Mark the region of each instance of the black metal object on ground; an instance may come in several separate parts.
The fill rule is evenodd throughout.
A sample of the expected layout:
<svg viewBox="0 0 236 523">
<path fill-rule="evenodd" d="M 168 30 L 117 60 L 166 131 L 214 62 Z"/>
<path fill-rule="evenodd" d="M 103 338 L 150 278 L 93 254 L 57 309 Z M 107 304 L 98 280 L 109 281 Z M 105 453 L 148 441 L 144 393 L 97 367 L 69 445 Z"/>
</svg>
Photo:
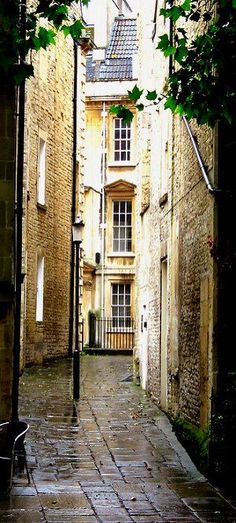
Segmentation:
<svg viewBox="0 0 236 523">
<path fill-rule="evenodd" d="M 16 469 L 16 458 L 19 471 L 22 472 L 26 469 L 28 483 L 30 483 L 30 478 L 28 468 L 24 443 L 25 436 L 30 426 L 25 421 L 12 421 L 10 422 L 5 422 L 0 425 L 0 466 L 1 470 L 0 479 L 0 493 L 12 488 L 13 479 L 13 475 Z"/>
</svg>

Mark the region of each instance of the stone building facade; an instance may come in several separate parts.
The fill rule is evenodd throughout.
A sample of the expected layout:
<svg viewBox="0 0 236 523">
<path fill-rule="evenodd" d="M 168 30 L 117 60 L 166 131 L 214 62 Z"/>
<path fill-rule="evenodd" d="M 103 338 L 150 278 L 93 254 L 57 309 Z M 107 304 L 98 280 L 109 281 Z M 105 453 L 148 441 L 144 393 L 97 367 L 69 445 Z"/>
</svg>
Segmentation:
<svg viewBox="0 0 236 523">
<path fill-rule="evenodd" d="M 26 104 L 25 165 L 25 177 L 24 256 L 25 288 L 23 330 L 24 364 L 34 363 L 68 354 L 69 328 L 71 241 L 73 186 L 73 163 L 74 123 L 73 105 L 74 93 L 74 74 L 79 78 L 78 97 L 83 101 L 85 74 L 85 58 L 79 45 L 74 49 L 73 41 L 59 35 L 56 46 L 47 51 L 42 50 L 34 58 L 35 77 L 28 82 Z M 77 164 L 79 165 L 80 185 L 83 173 L 83 145 L 79 144 L 76 153 Z M 78 119 L 78 136 L 83 136 L 81 110 Z M 79 212 L 79 198 L 77 192 L 76 216 Z M 75 51 L 77 55 L 78 70 L 75 74 Z"/>
<path fill-rule="evenodd" d="M 84 256 L 84 281 L 83 314 L 85 322 L 85 344 L 116 349 L 132 349 L 134 336 L 133 321 L 135 314 L 135 256 L 136 250 L 135 241 L 136 233 L 135 224 L 136 212 L 135 208 L 137 175 L 136 117 L 130 126 L 110 113 L 110 106 L 128 102 L 127 92 L 134 87 L 136 76 L 136 57 L 137 53 L 136 38 L 136 20 L 132 13 L 126 14 L 124 5 L 114 12 L 113 23 L 109 25 L 114 11 L 114 5 L 103 2 L 101 8 L 108 13 L 105 17 L 110 29 L 102 31 L 98 20 L 94 23 L 95 43 L 101 44 L 101 39 L 107 35 L 109 39 L 105 42 L 105 49 L 98 46 L 88 58 L 87 63 L 86 104 L 86 152 L 85 175 L 85 209 L 84 213 L 85 229 Z M 91 340 L 89 333 L 89 321 L 90 313 L 97 315 L 97 322 L 103 321 L 104 333 L 100 324 L 100 332 L 95 335 L 100 339 Z M 115 333 L 116 328 L 120 333 Z"/>
<path fill-rule="evenodd" d="M 17 417 L 19 368 L 57 357 L 67 356 L 74 348 L 69 346 L 69 330 L 74 318 L 74 299 L 71 300 L 72 274 L 74 270 L 74 251 L 72 247 L 72 224 L 78 214 L 82 214 L 84 149 L 84 116 L 85 58 L 91 39 L 84 34 L 77 43 L 59 33 L 55 46 L 31 55 L 35 76 L 26 81 L 25 97 L 23 107 L 19 105 L 18 89 L 1 86 L 1 153 L 0 222 L 1 238 L 0 269 L 0 361 L 1 365 L 0 396 L 0 419 L 10 419 L 12 415 Z M 17 187 L 23 179 L 23 213 L 21 221 L 20 201 L 16 208 Z M 75 16 L 80 16 L 79 6 L 75 6 Z M 19 158 L 22 162 L 22 172 L 19 171 Z M 22 225 L 22 241 L 19 233 Z M 21 119 L 21 134 L 18 131 Z M 20 107 L 20 117 L 16 116 Z"/>
<path fill-rule="evenodd" d="M 185 120 L 165 110 L 163 101 L 156 107 L 147 107 L 139 118 L 140 140 L 144 146 L 143 133 L 147 136 L 145 149 L 142 153 L 141 181 L 138 186 L 137 243 L 137 309 L 139 313 L 139 321 L 136 334 L 135 369 L 139 365 L 141 385 L 159 401 L 162 408 L 172 416 L 181 418 L 204 430 L 209 426 L 212 412 L 211 397 L 214 378 L 214 342 L 213 335 L 215 324 L 215 265 L 210 252 L 209 241 L 215 234 L 215 198 L 208 190 L 188 130 Z M 167 23 L 158 15 L 153 2 L 149 12 L 143 13 L 140 29 L 140 72 L 144 68 L 143 64 L 148 62 L 153 64 L 149 75 L 145 72 L 148 82 L 143 78 L 140 83 L 142 87 L 162 93 L 169 70 L 169 61 L 156 50 L 158 35 L 168 31 Z M 197 145 L 210 180 L 213 185 L 217 176 L 217 165 L 215 159 L 215 133 L 206 127 L 200 128 L 191 123 L 193 137 L 197 135 Z M 154 20 L 153 27 L 149 20 Z"/>
<path fill-rule="evenodd" d="M 208 444 L 205 460 L 215 474 L 227 481 L 229 474 L 235 482 L 235 454 L 232 434 L 236 434 L 235 411 L 235 351 L 232 351 L 233 327 L 231 303 L 235 268 L 235 238 L 232 234 L 233 208 L 235 197 L 235 183 L 230 166 L 235 138 L 235 127 L 220 125 L 212 130 L 206 126 L 200 127 L 166 111 L 161 101 L 157 107 L 146 107 L 139 117 L 140 180 L 138 184 L 136 228 L 137 232 L 136 279 L 138 323 L 134 361 L 135 372 L 142 385 L 159 403 L 168 414 L 201 435 Z M 139 36 L 140 86 L 162 94 L 171 64 L 157 49 L 158 35 L 169 32 L 168 22 L 158 15 L 157 2 L 151 2 L 140 18 Z M 150 68 L 144 66 L 148 63 L 152 64 Z"/>
</svg>

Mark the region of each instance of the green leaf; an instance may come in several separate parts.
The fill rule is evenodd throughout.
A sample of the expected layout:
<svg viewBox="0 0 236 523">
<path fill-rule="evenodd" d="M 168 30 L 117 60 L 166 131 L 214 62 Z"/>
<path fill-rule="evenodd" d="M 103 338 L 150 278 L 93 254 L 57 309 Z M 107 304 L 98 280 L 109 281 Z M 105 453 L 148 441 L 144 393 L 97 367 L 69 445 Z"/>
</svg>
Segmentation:
<svg viewBox="0 0 236 523">
<path fill-rule="evenodd" d="M 63 5 L 58 6 L 56 10 L 56 14 L 60 14 L 67 15 L 68 13 L 68 6 L 61 4 Z"/>
<path fill-rule="evenodd" d="M 130 123 L 133 119 L 134 114 L 125 106 L 121 105 L 114 105 L 110 107 L 109 112 L 114 115 L 118 117 L 123 119 L 125 123 Z"/>
<path fill-rule="evenodd" d="M 166 50 L 165 48 L 164 55 L 166 57 L 167 57 L 175 54 L 176 52 L 176 48 L 172 46 L 169 46 Z"/>
<path fill-rule="evenodd" d="M 45 29 L 44 27 L 40 27 L 38 32 L 38 36 L 35 38 L 38 38 L 38 45 L 43 48 L 46 49 L 48 45 L 55 44 L 55 40 L 56 32 L 51 29 Z"/>
<path fill-rule="evenodd" d="M 25 79 L 30 77 L 33 76 L 33 66 L 30 64 L 25 63 L 21 63 L 14 66 L 13 71 L 13 77 L 17 85 L 20 85 Z"/>
<path fill-rule="evenodd" d="M 157 92 L 155 90 L 153 91 L 148 91 L 146 97 L 146 99 L 152 101 L 156 100 L 157 96 Z"/>
<path fill-rule="evenodd" d="M 176 100 L 171 96 L 169 96 L 166 101 L 163 108 L 168 109 L 168 108 L 172 111 L 174 111 L 176 108 L 176 104 L 177 106 Z"/>
<path fill-rule="evenodd" d="M 184 14 L 183 11 L 182 6 L 173 6 L 170 10 L 170 18 L 175 22 Z"/>
<path fill-rule="evenodd" d="M 137 104 L 136 107 L 138 110 L 139 111 L 143 111 L 144 109 L 144 104 Z"/>
<path fill-rule="evenodd" d="M 169 38 L 167 34 L 164 34 L 159 37 L 159 42 L 157 48 L 158 49 L 162 50 L 163 52 L 170 44 Z"/>
<path fill-rule="evenodd" d="M 69 33 L 73 39 L 79 39 L 81 35 L 82 31 L 83 28 L 84 30 L 84 26 L 81 20 L 76 20 L 74 23 L 74 24 L 68 26 L 69 30 Z M 65 31 L 63 29 L 64 33 L 65 35 Z"/>
<path fill-rule="evenodd" d="M 166 18 L 170 18 L 175 22 L 182 16 L 184 15 L 184 9 L 181 7 L 183 6 L 173 6 L 169 9 L 160 9 L 160 15 L 164 16 Z"/>
<path fill-rule="evenodd" d="M 162 8 L 160 10 L 160 15 L 166 18 L 169 17 L 169 11 L 171 10 Z"/>
<path fill-rule="evenodd" d="M 183 5 L 182 3 L 181 8 L 185 11 L 189 11 L 191 8 L 191 0 L 184 0 Z"/>
<path fill-rule="evenodd" d="M 179 63 L 181 63 L 184 58 L 188 55 L 188 51 L 185 45 L 183 43 L 181 46 L 180 44 L 176 50 L 175 56 L 175 60 Z"/>
<path fill-rule="evenodd" d="M 126 109 L 125 112 L 123 112 L 120 116 L 122 119 L 123 117 L 124 122 L 128 124 L 132 122 L 134 115 L 129 109 Z"/>
<path fill-rule="evenodd" d="M 112 105 L 109 110 L 109 113 L 116 115 L 117 115 L 117 114 L 121 107 L 125 107 L 124 106 L 116 105 Z"/>
<path fill-rule="evenodd" d="M 235 8 L 236 10 L 236 0 L 232 0 L 232 4 L 233 8 Z"/>
<path fill-rule="evenodd" d="M 140 90 L 136 84 L 133 89 L 131 90 L 133 91 L 129 91 L 128 89 L 128 97 L 131 101 L 136 102 L 137 102 L 137 101 L 141 96 L 143 92 L 143 90 Z"/>
<path fill-rule="evenodd" d="M 70 27 L 67 25 L 63 25 L 61 28 L 62 31 L 66 37 L 70 34 Z"/>
</svg>

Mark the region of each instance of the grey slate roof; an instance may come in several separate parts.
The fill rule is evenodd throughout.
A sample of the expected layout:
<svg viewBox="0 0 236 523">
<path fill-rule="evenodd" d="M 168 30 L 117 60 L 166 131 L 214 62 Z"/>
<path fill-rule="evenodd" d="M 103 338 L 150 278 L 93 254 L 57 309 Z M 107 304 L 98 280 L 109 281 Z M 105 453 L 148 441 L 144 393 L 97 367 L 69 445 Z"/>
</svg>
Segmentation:
<svg viewBox="0 0 236 523">
<path fill-rule="evenodd" d="M 86 75 L 87 81 L 97 81 L 120 80 L 130 80 L 134 79 L 133 72 L 133 57 L 137 52 L 137 44 L 136 23 L 136 19 L 128 19 L 121 16 L 116 18 L 115 17 L 109 44 L 106 50 L 105 57 L 105 61 L 96 64 L 93 60 L 91 53 L 87 58 Z"/>
</svg>

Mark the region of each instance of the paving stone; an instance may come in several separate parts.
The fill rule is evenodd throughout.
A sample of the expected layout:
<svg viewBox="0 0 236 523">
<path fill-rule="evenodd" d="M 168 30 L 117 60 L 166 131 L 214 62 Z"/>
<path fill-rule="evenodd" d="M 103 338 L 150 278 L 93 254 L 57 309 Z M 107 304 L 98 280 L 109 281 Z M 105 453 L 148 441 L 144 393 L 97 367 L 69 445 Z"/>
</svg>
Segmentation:
<svg viewBox="0 0 236 523">
<path fill-rule="evenodd" d="M 71 397 L 71 360 L 52 362 L 48 365 L 28 368 L 22 376 L 20 386 L 20 416 L 31 425 L 26 440 L 27 454 L 33 480 L 30 486 L 26 486 L 27 478 L 14 478 L 15 485 L 9 497 L 0 499 L 0 522 L 35 523 L 187 523 L 236 523 L 236 510 L 224 498 L 195 468 L 180 445 L 176 445 L 170 425 L 166 417 L 143 391 L 122 380 L 133 371 L 131 357 L 119 356 L 91 356 L 81 359 L 81 399 L 75 403 Z"/>
<path fill-rule="evenodd" d="M 134 521 L 136 523 L 166 523 L 167 520 L 165 520 L 157 514 L 154 515 L 156 516 L 150 515 L 146 515 L 132 516 L 132 521 Z"/>
<path fill-rule="evenodd" d="M 8 498 L 0 501 L 0 510 L 4 510 L 25 509 L 29 509 L 40 510 L 41 508 L 40 502 L 37 496 L 17 496 L 12 495 Z"/>
<path fill-rule="evenodd" d="M 35 488 L 33 487 L 29 487 L 28 485 L 26 486 L 13 486 L 11 493 L 14 496 L 36 496 L 37 494 L 37 492 Z"/>
<path fill-rule="evenodd" d="M 89 486 L 83 484 L 82 489 L 83 487 L 83 491 L 89 495 L 95 493 L 111 493 L 115 491 L 111 485 L 103 484 L 102 485 L 102 486 L 94 484 L 94 485 L 89 484 Z"/>
<path fill-rule="evenodd" d="M 137 513 L 141 515 L 142 514 L 149 512 L 153 512 L 153 505 L 147 500 L 138 500 L 134 501 L 128 500 L 124 500 L 123 502 L 125 507 L 129 512 L 130 513 L 137 514 Z"/>
<path fill-rule="evenodd" d="M 25 510 L 18 511 L 13 509 L 9 512 L 5 512 L 1 510 L 0 511 L 0 522 L 3 523 L 45 523 L 45 519 L 43 513 L 38 511 L 37 512 L 33 511 Z"/>
<path fill-rule="evenodd" d="M 90 493 L 86 493 L 93 504 L 97 503 L 99 505 L 116 504 L 114 505 L 120 506 L 119 498 L 115 492 L 95 492 L 91 491 Z"/>
<path fill-rule="evenodd" d="M 40 494 L 39 497 L 41 505 L 46 509 L 54 508 L 61 509 L 61 508 L 65 509 L 90 508 L 90 504 L 87 499 L 85 495 L 80 493 L 74 493 L 60 492 L 62 493 L 46 494 Z"/>
<path fill-rule="evenodd" d="M 77 512 L 68 512 L 64 511 L 60 510 L 62 511 L 47 511 L 46 514 L 46 519 L 47 523 L 71 523 L 69 522 L 76 523 L 93 523 L 97 521 L 99 521 L 96 516 L 87 514 L 81 514 Z"/>
<path fill-rule="evenodd" d="M 121 517 L 127 517 L 127 513 L 125 509 L 120 506 L 120 507 L 115 506 L 115 507 L 109 505 L 109 506 L 100 505 L 96 505 L 96 511 L 99 516 L 116 516 L 116 519 L 119 519 Z"/>
</svg>

